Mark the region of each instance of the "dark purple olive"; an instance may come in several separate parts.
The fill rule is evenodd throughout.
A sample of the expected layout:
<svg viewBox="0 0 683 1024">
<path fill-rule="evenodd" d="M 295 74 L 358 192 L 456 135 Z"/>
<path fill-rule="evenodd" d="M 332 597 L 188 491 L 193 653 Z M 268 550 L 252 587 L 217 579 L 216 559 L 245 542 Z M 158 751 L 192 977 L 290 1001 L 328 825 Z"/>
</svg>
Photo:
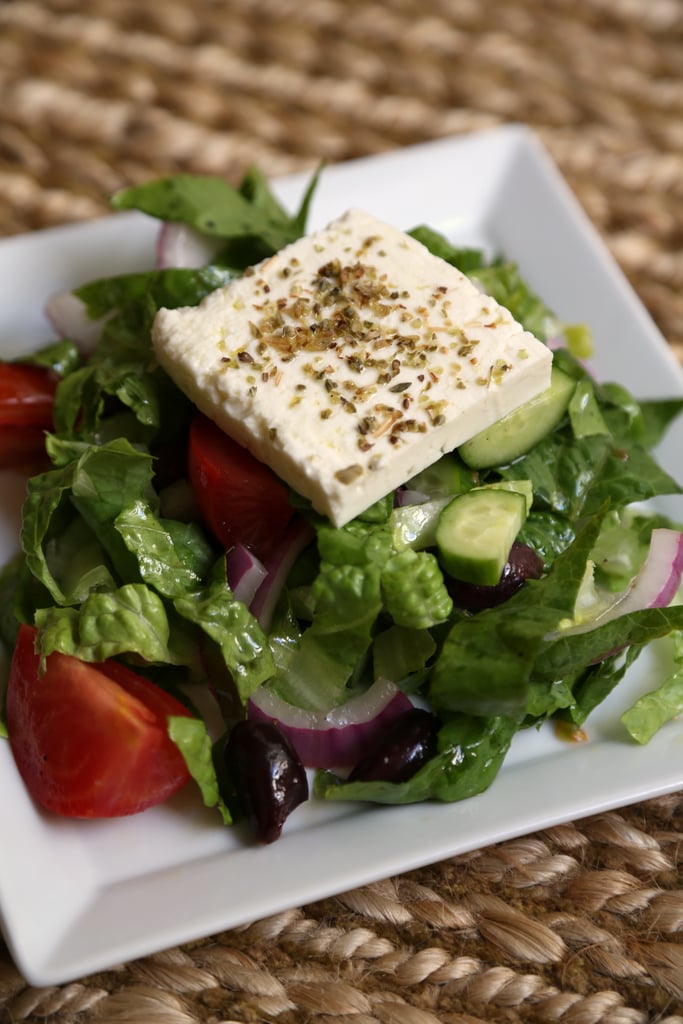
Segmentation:
<svg viewBox="0 0 683 1024">
<path fill-rule="evenodd" d="M 453 579 L 448 579 L 448 589 L 456 607 L 473 612 L 498 605 L 509 599 L 527 580 L 540 578 L 543 571 L 543 562 L 540 556 L 529 546 L 516 542 L 511 549 L 508 561 L 504 567 L 499 583 L 493 586 L 486 586 L 467 583 Z"/>
<path fill-rule="evenodd" d="M 230 786 L 234 794 L 237 813 L 246 816 L 257 840 L 263 843 L 271 843 L 279 838 L 285 821 L 291 812 L 308 798 L 308 781 L 304 767 L 288 740 L 274 722 L 242 720 L 232 729 L 224 749 L 224 758 Z"/>
<path fill-rule="evenodd" d="M 384 781 L 398 783 L 408 781 L 437 751 L 437 739 L 440 721 L 433 713 L 414 707 L 397 718 L 393 722 L 351 771 L 347 781 Z"/>
</svg>

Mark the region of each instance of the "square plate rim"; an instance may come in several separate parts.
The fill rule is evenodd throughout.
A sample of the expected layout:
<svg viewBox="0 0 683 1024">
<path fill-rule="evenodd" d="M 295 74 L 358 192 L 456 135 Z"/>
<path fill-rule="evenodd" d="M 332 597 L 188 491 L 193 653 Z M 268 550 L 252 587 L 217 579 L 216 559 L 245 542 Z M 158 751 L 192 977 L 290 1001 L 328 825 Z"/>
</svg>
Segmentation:
<svg viewBox="0 0 683 1024">
<path fill-rule="evenodd" d="M 586 774 L 595 761 L 600 764 L 600 744 L 586 749 L 582 768 L 574 773 L 560 806 L 540 813 L 524 813 L 517 823 L 510 820 L 494 835 L 488 826 L 476 827 L 477 809 L 495 805 L 499 798 L 514 799 L 515 778 L 529 770 L 525 761 L 506 767 L 488 792 L 462 804 L 431 807 L 394 808 L 388 817 L 385 809 L 371 808 L 350 811 L 335 821 L 333 832 L 342 827 L 343 847 L 364 835 L 368 814 L 384 814 L 384 826 L 395 852 L 390 856 L 388 841 L 382 860 L 361 870 L 357 865 L 330 880 L 326 870 L 313 880 L 282 860 L 304 857 L 309 830 L 293 832 L 273 847 L 251 853 L 264 869 L 276 862 L 293 889 L 276 899 L 270 893 L 252 900 L 253 916 L 243 909 L 237 914 L 204 908 L 192 923 L 170 919 L 134 938 L 98 944 L 89 941 L 95 920 L 109 897 L 119 898 L 127 882 L 117 881 L 103 894 L 93 887 L 90 901 L 75 902 L 72 916 L 53 928 L 50 939 L 37 950 L 2 877 L 3 856 L 0 852 L 0 914 L 7 943 L 21 972 L 34 984 L 59 984 L 115 964 L 333 894 L 349 888 L 553 824 L 678 789 L 683 779 L 674 769 L 658 772 L 656 780 L 637 787 L 633 771 L 626 771 L 624 784 L 602 797 L 586 784 Z M 486 180 L 488 215 L 492 217 L 506 199 L 506 182 L 520 165 L 540 176 L 553 207 L 574 230 L 581 249 L 595 257 L 608 285 L 620 295 L 630 314 L 636 311 L 636 333 L 653 347 L 663 368 L 671 363 L 670 351 L 535 134 L 523 125 L 508 125 L 471 134 L 440 139 L 327 168 L 312 209 L 312 226 L 325 217 L 334 191 L 350 177 L 355 184 L 370 172 L 380 177 L 395 168 L 429 167 L 432 174 L 434 161 L 491 157 L 493 153 L 501 161 Z M 0 262 L 6 253 L 73 242 L 80 246 L 104 231 L 116 233 L 124 223 L 145 238 L 150 233 L 147 219 L 137 214 L 118 214 L 88 222 L 50 228 L 0 241 Z M 420 821 L 433 845 L 428 849 L 412 846 L 409 854 L 399 853 L 404 819 Z M 212 853 L 200 862 L 204 878 L 219 884 L 221 870 L 230 871 L 224 856 Z M 309 176 L 298 174 L 275 180 L 276 192 L 292 202 Z M 468 841 L 457 843 L 444 836 L 443 820 L 466 822 L 470 829 Z M 150 903 L 163 912 L 164 878 L 144 877 Z M 667 751 L 683 741 L 683 728 L 670 730 L 659 747 Z M 653 763 L 652 747 L 632 753 L 647 775 Z M 183 875 L 192 865 L 181 864 L 166 872 L 166 880 Z M 677 387 L 683 394 L 683 376 L 675 363 Z M 140 888 L 142 877 L 127 880 L 129 888 Z M 553 754 L 563 762 L 572 757 L 568 750 Z M 341 858 L 329 854 L 332 865 Z"/>
</svg>

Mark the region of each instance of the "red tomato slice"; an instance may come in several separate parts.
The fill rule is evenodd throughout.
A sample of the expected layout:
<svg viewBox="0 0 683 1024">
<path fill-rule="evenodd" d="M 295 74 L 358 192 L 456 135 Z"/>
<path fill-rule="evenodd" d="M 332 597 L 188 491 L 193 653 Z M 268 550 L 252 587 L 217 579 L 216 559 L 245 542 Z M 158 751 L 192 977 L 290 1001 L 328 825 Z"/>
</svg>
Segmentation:
<svg viewBox="0 0 683 1024">
<path fill-rule="evenodd" d="M 58 379 L 51 371 L 43 367 L 26 364 L 12 363 L 0 363 L 0 424 L 20 425 L 24 424 L 50 429 L 52 425 L 52 412 L 54 396 Z"/>
<path fill-rule="evenodd" d="M 190 777 L 181 754 L 168 736 L 166 722 L 169 715 L 190 715 L 186 708 L 159 687 L 114 661 L 90 664 L 60 653 L 49 654 L 45 674 L 39 674 L 39 657 L 34 650 L 36 630 L 22 624 L 10 669 L 7 693 L 7 722 L 12 752 L 25 785 L 35 800 L 48 810 L 70 817 L 101 818 L 132 814 L 165 800 L 184 785 Z"/>
<path fill-rule="evenodd" d="M 36 472 L 46 467 L 49 462 L 45 453 L 44 432 L 53 428 L 53 401 L 58 379 L 49 369 L 31 365 L 0 362 L 0 469 L 24 469 L 30 472 Z"/>
<path fill-rule="evenodd" d="M 272 471 L 202 414 L 193 419 L 190 432 L 188 455 L 188 474 L 202 515 L 208 528 L 226 549 L 240 542 L 262 560 L 266 559 L 282 537 L 294 513 L 289 503 L 287 490 Z"/>
<path fill-rule="evenodd" d="M 45 428 L 31 425 L 6 425 L 0 424 L 0 469 L 14 469 L 31 474 L 40 472 L 50 467 L 51 463 L 45 449 Z"/>
</svg>

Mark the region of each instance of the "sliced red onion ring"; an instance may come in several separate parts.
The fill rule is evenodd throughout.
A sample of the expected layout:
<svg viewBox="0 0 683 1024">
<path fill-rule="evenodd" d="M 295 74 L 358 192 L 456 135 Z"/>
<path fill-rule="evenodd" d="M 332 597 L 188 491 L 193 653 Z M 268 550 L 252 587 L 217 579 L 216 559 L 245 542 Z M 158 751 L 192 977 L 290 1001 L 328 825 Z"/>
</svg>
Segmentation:
<svg viewBox="0 0 683 1024">
<path fill-rule="evenodd" d="M 665 607 L 672 601 L 680 584 L 683 571 L 683 533 L 672 529 L 659 528 L 652 531 L 648 554 L 643 565 L 629 587 L 597 618 L 597 625 L 633 611 L 649 608 Z"/>
<path fill-rule="evenodd" d="M 390 680 L 378 678 L 364 694 L 353 698 L 344 704 L 325 712 L 318 712 L 301 709 L 286 702 L 263 685 L 250 698 L 248 704 L 249 717 L 276 721 L 282 731 L 286 734 L 304 765 L 311 768 L 343 768 L 356 764 L 373 739 L 390 723 L 413 706 L 408 697 Z"/>
<path fill-rule="evenodd" d="M 237 544 L 227 552 L 226 559 L 227 582 L 235 597 L 249 607 L 267 574 L 267 569 L 254 554 L 241 544 Z"/>
<path fill-rule="evenodd" d="M 69 290 L 55 293 L 48 298 L 44 310 L 46 317 L 57 334 L 72 341 L 84 356 L 92 353 L 100 339 L 103 327 L 110 314 L 96 320 L 89 316 L 85 303 Z"/>
<path fill-rule="evenodd" d="M 198 231 L 183 223 L 173 222 L 165 222 L 161 227 L 157 236 L 156 255 L 156 269 L 181 268 L 198 268 L 209 264 L 217 252 L 220 244 L 217 240 Z"/>
<path fill-rule="evenodd" d="M 683 569 L 683 533 L 675 530 L 659 528 L 652 531 L 648 554 L 639 572 L 625 590 L 615 595 L 615 599 L 591 619 L 551 634 L 555 637 L 588 632 L 621 616 L 644 609 L 665 607 L 670 604 L 680 586 Z"/>
<path fill-rule="evenodd" d="M 265 565 L 267 575 L 250 603 L 250 610 L 262 626 L 267 631 L 270 625 L 275 607 L 285 584 L 288 575 L 297 558 L 310 542 L 313 536 L 313 531 L 310 525 L 302 518 L 295 516 L 284 535 Z"/>
</svg>

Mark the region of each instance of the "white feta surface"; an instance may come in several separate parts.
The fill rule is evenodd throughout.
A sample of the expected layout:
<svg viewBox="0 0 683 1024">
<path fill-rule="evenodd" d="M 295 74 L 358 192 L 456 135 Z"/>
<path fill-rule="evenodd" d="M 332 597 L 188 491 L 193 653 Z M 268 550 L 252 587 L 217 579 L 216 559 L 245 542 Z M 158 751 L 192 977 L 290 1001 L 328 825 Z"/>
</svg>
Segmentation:
<svg viewBox="0 0 683 1024">
<path fill-rule="evenodd" d="M 492 298 L 481 293 L 466 276 L 429 252 L 421 243 L 362 211 L 351 210 L 325 228 L 299 240 L 250 270 L 245 276 L 210 294 L 196 307 L 158 311 L 153 330 L 153 343 L 160 364 L 201 410 L 339 526 L 451 450 L 548 386 L 552 355 L 546 346 L 525 330 Z"/>
</svg>

